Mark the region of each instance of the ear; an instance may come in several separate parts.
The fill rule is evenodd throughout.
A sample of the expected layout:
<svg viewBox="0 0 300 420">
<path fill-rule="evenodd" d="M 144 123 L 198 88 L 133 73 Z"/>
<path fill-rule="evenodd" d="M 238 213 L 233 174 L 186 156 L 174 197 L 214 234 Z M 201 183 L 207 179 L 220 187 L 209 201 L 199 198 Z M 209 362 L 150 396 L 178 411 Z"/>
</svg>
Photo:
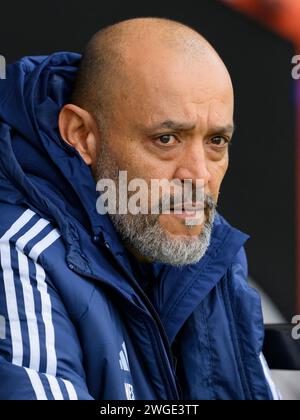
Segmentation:
<svg viewBox="0 0 300 420">
<path fill-rule="evenodd" d="M 97 152 L 97 146 L 99 142 L 99 131 L 97 123 L 92 115 L 85 110 L 73 104 L 66 104 L 60 112 L 58 124 L 61 136 L 66 142 L 77 150 L 86 164 L 94 168 L 96 164 Z"/>
</svg>

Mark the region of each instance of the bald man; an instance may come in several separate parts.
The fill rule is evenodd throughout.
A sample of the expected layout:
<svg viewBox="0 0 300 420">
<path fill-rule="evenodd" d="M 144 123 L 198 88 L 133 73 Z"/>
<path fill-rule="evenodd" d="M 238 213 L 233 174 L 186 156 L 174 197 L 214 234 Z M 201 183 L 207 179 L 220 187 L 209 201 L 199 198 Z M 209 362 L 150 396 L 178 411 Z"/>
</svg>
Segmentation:
<svg viewBox="0 0 300 420">
<path fill-rule="evenodd" d="M 234 129 L 233 119 L 234 103 L 232 83 L 226 67 L 214 49 L 200 34 L 180 23 L 162 19 L 142 18 L 122 22 L 101 30 L 90 40 L 82 57 L 73 53 L 57 53 L 47 57 L 27 57 L 8 67 L 6 81 L 0 81 L 0 207 L 0 359 L 0 399 L 167 400 L 265 400 L 278 398 L 262 353 L 264 330 L 259 296 L 247 285 L 247 264 L 243 246 L 248 237 L 228 224 L 216 211 L 221 184 L 228 167 L 228 152 Z"/>
</svg>

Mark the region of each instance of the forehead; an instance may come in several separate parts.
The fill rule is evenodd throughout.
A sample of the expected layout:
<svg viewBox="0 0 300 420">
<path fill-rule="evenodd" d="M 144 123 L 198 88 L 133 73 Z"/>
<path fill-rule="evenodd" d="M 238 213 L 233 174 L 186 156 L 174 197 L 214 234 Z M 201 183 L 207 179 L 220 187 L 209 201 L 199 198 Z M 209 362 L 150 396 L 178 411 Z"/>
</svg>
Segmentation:
<svg viewBox="0 0 300 420">
<path fill-rule="evenodd" d="M 135 61 L 134 65 L 128 65 L 126 71 L 126 81 L 118 91 L 118 99 L 116 106 L 124 117 L 128 118 L 128 122 L 152 124 L 158 121 L 171 119 L 218 125 L 225 125 L 232 121 L 234 103 L 232 86 L 229 74 L 220 59 L 216 58 L 210 59 L 205 56 L 199 59 L 181 56 L 181 60 L 177 55 L 167 54 L 155 58 L 153 54 L 149 54 L 143 59 Z"/>
</svg>

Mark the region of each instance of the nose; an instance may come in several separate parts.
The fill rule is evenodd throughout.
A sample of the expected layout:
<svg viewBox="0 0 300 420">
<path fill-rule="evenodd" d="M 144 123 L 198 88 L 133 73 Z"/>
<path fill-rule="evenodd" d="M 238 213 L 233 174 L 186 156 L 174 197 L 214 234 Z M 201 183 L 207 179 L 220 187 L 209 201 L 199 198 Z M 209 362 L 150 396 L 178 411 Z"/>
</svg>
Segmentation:
<svg viewBox="0 0 300 420">
<path fill-rule="evenodd" d="M 174 179 L 175 178 L 182 180 L 186 179 L 190 179 L 193 181 L 193 185 L 196 185 L 196 180 L 201 180 L 202 185 L 206 188 L 211 178 L 211 175 L 208 168 L 208 160 L 206 156 L 204 146 L 202 141 L 194 145 L 189 146 L 187 150 L 181 155 L 180 159 L 179 159 Z"/>
</svg>

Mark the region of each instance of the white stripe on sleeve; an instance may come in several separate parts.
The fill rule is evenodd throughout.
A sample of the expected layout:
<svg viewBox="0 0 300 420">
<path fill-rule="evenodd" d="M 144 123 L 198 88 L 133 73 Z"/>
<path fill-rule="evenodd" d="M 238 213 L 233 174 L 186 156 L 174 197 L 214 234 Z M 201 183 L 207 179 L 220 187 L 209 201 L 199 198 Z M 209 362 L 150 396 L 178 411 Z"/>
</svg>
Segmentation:
<svg viewBox="0 0 300 420">
<path fill-rule="evenodd" d="M 25 246 L 41 232 L 50 222 L 41 219 L 16 241 L 16 247 L 18 262 L 18 274 L 21 282 L 25 308 L 25 312 L 28 330 L 30 357 L 29 368 L 24 368 L 26 371 L 38 400 L 46 400 L 47 396 L 39 373 L 41 358 L 41 348 L 34 296 L 34 290 L 31 282 L 29 269 L 30 257 L 34 262 L 37 286 L 41 299 L 42 318 L 45 328 L 45 342 L 47 366 L 45 375 L 55 400 L 63 400 L 63 395 L 57 377 L 57 359 L 55 347 L 55 335 L 52 317 L 52 308 L 51 301 L 47 286 L 45 270 L 36 262 L 42 252 L 52 245 L 60 236 L 59 232 L 54 229 L 33 247 L 28 258 L 24 253 Z M 27 209 L 21 216 L 0 239 L 0 256 L 3 275 L 7 309 L 11 334 L 12 354 L 12 364 L 23 367 L 24 347 L 18 309 L 18 304 L 11 258 L 11 238 L 15 235 L 31 220 L 35 213 Z M 70 382 L 63 380 L 70 399 L 77 399 L 76 391 Z"/>
<path fill-rule="evenodd" d="M 35 213 L 28 209 L 16 220 L 10 228 L 0 239 L 0 253 L 1 265 L 3 276 L 5 293 L 6 297 L 6 302 L 9 322 L 11 335 L 12 355 L 12 363 L 18 366 L 22 366 L 23 360 L 23 345 L 21 328 L 18 310 L 18 306 L 14 278 L 14 274 L 11 263 L 11 257 L 10 240 L 15 235 L 32 219 Z"/>
<path fill-rule="evenodd" d="M 78 400 L 78 397 L 74 387 L 72 383 L 68 381 L 63 379 L 63 381 L 66 387 L 68 394 L 70 400 Z"/>
<path fill-rule="evenodd" d="M 46 374 L 45 376 L 47 377 L 50 387 L 52 394 L 55 400 L 64 400 L 60 386 L 57 378 L 51 375 Z"/>
<path fill-rule="evenodd" d="M 54 229 L 42 240 L 35 245 L 32 249 L 29 254 L 29 258 L 33 259 L 36 263 L 41 253 L 43 252 L 49 247 L 61 236 L 57 229 Z"/>
<path fill-rule="evenodd" d="M 36 396 L 37 400 L 47 400 L 47 398 L 42 382 L 38 373 L 37 372 L 30 369 L 25 368 L 26 371 L 28 375 L 33 388 Z"/>
<path fill-rule="evenodd" d="M 261 363 L 263 368 L 266 379 L 269 386 L 274 400 L 281 400 L 281 397 L 272 379 L 270 370 L 267 363 L 265 358 L 263 354 L 261 352 L 260 359 Z"/>
<path fill-rule="evenodd" d="M 48 292 L 46 280 L 46 275 L 44 269 L 39 264 L 35 263 L 36 273 L 37 287 L 40 293 L 41 301 L 42 312 L 42 316 L 45 328 L 45 345 L 47 353 L 47 360 L 46 373 L 52 375 L 56 376 L 57 372 L 57 359 L 55 347 L 55 334 L 53 322 L 52 317 L 52 308 L 51 303 L 50 296 Z"/>
<path fill-rule="evenodd" d="M 19 274 L 22 286 L 24 300 L 24 304 L 26 317 L 26 322 L 28 329 L 30 356 L 29 368 L 38 372 L 40 368 L 40 340 L 34 300 L 34 292 L 30 280 L 28 257 L 19 251 L 17 251 L 18 255 L 19 270 Z"/>
</svg>

